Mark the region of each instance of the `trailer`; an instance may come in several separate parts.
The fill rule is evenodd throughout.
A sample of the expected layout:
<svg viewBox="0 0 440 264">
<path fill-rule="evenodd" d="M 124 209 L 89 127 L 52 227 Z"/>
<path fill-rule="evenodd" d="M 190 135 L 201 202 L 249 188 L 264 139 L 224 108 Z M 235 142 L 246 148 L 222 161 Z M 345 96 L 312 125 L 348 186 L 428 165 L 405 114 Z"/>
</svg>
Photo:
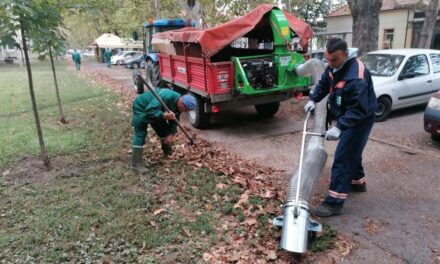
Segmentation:
<svg viewBox="0 0 440 264">
<path fill-rule="evenodd" d="M 277 113 L 281 101 L 289 99 L 308 86 L 310 82 L 310 78 L 295 76 L 295 66 L 304 62 L 304 55 L 292 49 L 292 38 L 299 39 L 299 45 L 307 52 L 307 44 L 312 35 L 311 26 L 290 14 L 272 5 L 264 4 L 241 17 L 209 29 L 200 29 L 191 27 L 154 34 L 151 43 L 158 52 L 158 67 L 160 74 L 156 75 L 150 73 L 151 83 L 159 85 L 166 85 L 182 92 L 190 92 L 197 98 L 197 108 L 189 113 L 189 120 L 192 126 L 203 129 L 209 125 L 211 114 L 233 108 L 253 105 L 260 116 L 264 118 L 270 118 Z"/>
</svg>

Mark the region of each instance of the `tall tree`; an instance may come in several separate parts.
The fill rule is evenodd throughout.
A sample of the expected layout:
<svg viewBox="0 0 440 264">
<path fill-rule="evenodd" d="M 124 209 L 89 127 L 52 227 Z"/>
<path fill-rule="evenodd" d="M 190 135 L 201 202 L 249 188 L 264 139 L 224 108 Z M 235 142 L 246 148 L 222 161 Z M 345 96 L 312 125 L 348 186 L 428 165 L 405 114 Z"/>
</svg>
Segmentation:
<svg viewBox="0 0 440 264">
<path fill-rule="evenodd" d="M 46 24 L 46 20 L 42 18 L 48 10 L 46 9 L 49 2 L 48 0 L 2 0 L 0 3 L 0 20 L 1 42 L 16 37 L 14 38 L 20 37 L 22 41 L 22 48 L 24 53 L 26 64 L 31 101 L 32 105 L 40 148 L 40 155 L 45 165 L 48 169 L 52 168 L 50 160 L 46 149 L 42 130 L 34 91 L 31 65 L 29 61 L 28 48 L 28 39 L 35 39 L 36 44 L 41 41 L 41 36 L 47 34 L 47 30 L 49 31 L 58 26 L 58 23 Z"/>
<path fill-rule="evenodd" d="M 369 51 L 376 50 L 378 46 L 379 22 L 379 16 L 383 1 L 384 0 L 371 0 L 367 1 L 363 0 L 348 0 L 349 8 L 350 8 L 353 20 L 353 46 L 359 48 L 358 54 L 361 55 Z"/>
<path fill-rule="evenodd" d="M 425 18 L 424 21 L 420 35 L 419 43 L 418 44 L 418 48 L 424 48 L 429 49 L 431 46 L 431 42 L 437 18 L 440 0 L 431 0 L 424 10 L 425 14 Z"/>
</svg>

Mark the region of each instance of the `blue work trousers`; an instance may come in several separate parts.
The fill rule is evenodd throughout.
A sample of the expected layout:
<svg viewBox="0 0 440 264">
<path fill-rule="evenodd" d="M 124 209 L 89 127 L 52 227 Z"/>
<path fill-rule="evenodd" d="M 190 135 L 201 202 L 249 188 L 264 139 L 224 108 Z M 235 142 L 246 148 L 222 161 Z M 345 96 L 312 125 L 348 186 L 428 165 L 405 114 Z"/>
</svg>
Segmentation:
<svg viewBox="0 0 440 264">
<path fill-rule="evenodd" d="M 329 204 L 335 204 L 342 205 L 349 194 L 352 181 L 360 181 L 365 176 L 362 164 L 362 154 L 373 126 L 376 117 L 372 115 L 353 128 L 350 128 L 342 132 L 335 153 L 334 162 L 332 168 L 329 190 L 329 194 L 324 201 Z"/>
</svg>

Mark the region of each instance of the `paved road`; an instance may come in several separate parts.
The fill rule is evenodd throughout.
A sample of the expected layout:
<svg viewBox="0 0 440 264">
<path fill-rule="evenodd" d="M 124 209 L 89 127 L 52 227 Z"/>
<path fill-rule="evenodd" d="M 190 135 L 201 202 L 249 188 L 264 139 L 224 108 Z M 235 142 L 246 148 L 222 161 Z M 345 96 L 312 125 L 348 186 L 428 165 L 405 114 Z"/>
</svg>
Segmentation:
<svg viewBox="0 0 440 264">
<path fill-rule="evenodd" d="M 440 197 L 440 144 L 431 140 L 429 135 L 423 131 L 423 115 L 424 105 L 393 113 L 387 121 L 375 124 L 368 144 L 364 153 L 364 164 L 368 181 L 368 192 L 350 196 L 345 207 L 346 215 L 328 219 L 322 219 L 322 222 L 330 223 L 359 243 L 359 247 L 342 263 L 435 263 L 435 259 L 440 257 L 440 211 L 439 207 Z M 257 117 L 254 109 L 250 107 L 224 112 L 214 116 L 212 128 L 205 130 L 195 130 L 197 134 L 242 157 L 286 171 L 286 179 L 278 179 L 278 182 L 285 183 L 298 164 L 303 114 L 302 107 L 306 102 L 305 98 L 298 102 L 294 100 L 283 102 L 280 111 L 272 120 L 262 120 Z M 111 77 L 127 85 L 127 89 L 131 89 L 131 71 L 116 67 L 106 70 L 104 65 L 92 63 L 89 69 L 100 69 Z M 316 193 L 325 195 L 336 143 L 330 141 L 327 145 L 329 157 L 322 176 L 317 187 Z"/>
</svg>

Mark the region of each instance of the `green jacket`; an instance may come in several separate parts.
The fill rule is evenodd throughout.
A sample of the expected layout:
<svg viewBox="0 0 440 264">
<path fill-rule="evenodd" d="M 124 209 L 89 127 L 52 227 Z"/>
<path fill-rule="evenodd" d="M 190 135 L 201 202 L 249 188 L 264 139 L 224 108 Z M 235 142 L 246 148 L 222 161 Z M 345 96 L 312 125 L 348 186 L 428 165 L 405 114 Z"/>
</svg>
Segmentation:
<svg viewBox="0 0 440 264">
<path fill-rule="evenodd" d="M 110 60 L 112 56 L 112 52 L 110 50 L 106 50 L 104 54 L 105 59 L 108 61 Z"/>
<path fill-rule="evenodd" d="M 138 95 L 135 99 L 132 104 L 133 111 L 132 126 L 139 127 L 151 123 L 157 122 L 163 120 L 163 115 L 165 110 L 151 92 L 148 91 L 142 94 Z M 177 101 L 181 95 L 178 93 L 169 89 L 156 88 L 155 90 L 159 97 L 162 99 L 169 109 L 175 113 L 177 118 L 178 118 L 180 114 L 177 107 Z M 176 122 L 170 121 L 170 128 L 174 135 L 177 131 L 177 126 Z"/>
<path fill-rule="evenodd" d="M 80 63 L 81 61 L 81 56 L 79 52 L 74 52 L 72 55 L 72 59 L 75 63 L 76 62 Z"/>
</svg>

